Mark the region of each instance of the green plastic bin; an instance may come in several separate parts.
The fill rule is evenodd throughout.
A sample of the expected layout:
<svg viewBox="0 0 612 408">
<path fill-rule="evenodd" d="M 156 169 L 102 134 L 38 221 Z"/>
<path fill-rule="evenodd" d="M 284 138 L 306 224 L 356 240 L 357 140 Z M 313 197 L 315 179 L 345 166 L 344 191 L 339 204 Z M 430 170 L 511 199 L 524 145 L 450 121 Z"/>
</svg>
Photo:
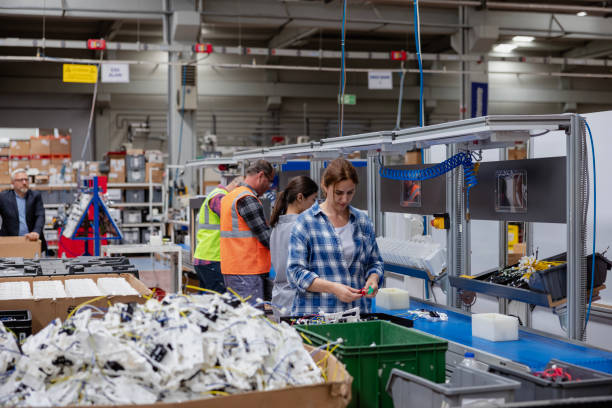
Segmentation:
<svg viewBox="0 0 612 408">
<path fill-rule="evenodd" d="M 295 327 L 317 346 L 343 339 L 343 343 L 333 352 L 346 366 L 347 370 L 353 377 L 351 407 L 374 408 L 393 408 L 393 401 L 385 391 L 391 370 L 395 368 L 414 374 L 435 382 L 445 383 L 445 354 L 448 346 L 447 342 L 402 326 L 384 321 L 370 321 L 368 322 L 312 325 Z"/>
</svg>

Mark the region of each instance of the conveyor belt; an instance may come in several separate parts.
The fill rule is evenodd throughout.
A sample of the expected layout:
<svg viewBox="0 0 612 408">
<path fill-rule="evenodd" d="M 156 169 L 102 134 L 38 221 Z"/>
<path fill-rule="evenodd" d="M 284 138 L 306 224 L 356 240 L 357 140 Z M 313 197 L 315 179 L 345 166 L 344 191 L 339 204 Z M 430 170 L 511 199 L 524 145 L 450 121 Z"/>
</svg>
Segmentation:
<svg viewBox="0 0 612 408">
<path fill-rule="evenodd" d="M 414 328 L 433 335 L 467 346 L 500 356 L 528 366 L 534 371 L 543 370 L 550 359 L 554 358 L 574 364 L 612 374 L 612 352 L 597 349 L 552 338 L 519 329 L 519 341 L 495 342 L 471 336 L 471 320 L 469 316 L 437 307 L 411 299 L 411 309 L 420 309 L 433 310 L 447 313 L 449 320 L 445 322 L 431 322 L 424 319 L 414 319 Z M 396 315 L 405 314 L 407 310 L 388 310 L 374 306 L 374 311 Z"/>
</svg>

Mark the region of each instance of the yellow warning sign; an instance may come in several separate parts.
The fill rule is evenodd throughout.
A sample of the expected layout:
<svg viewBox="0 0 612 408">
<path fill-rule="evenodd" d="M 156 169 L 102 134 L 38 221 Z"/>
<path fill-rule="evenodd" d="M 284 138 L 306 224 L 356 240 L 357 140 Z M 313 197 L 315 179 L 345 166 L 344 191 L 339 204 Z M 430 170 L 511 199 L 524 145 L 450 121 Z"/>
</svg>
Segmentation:
<svg viewBox="0 0 612 408">
<path fill-rule="evenodd" d="M 98 75 L 98 70 L 97 66 L 93 65 L 71 64 L 63 64 L 63 82 L 90 83 L 96 83 Z"/>
</svg>

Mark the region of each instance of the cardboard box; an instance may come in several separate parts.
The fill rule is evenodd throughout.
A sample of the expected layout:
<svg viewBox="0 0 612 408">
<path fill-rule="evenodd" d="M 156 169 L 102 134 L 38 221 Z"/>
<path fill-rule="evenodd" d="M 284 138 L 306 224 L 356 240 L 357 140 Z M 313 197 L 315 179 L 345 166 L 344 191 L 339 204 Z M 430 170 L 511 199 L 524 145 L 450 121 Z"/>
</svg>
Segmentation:
<svg viewBox="0 0 612 408">
<path fill-rule="evenodd" d="M 125 165 L 125 161 L 124 157 L 109 157 L 109 166 L 110 170 L 108 176 L 108 181 L 112 183 L 125 183 L 126 179 Z"/>
<path fill-rule="evenodd" d="M 410 151 L 405 153 L 404 158 L 404 164 L 412 165 L 417 164 L 422 164 L 422 159 L 421 152 L 420 150 L 416 150 L 414 151 Z"/>
<path fill-rule="evenodd" d="M 353 379 L 347 371 L 344 365 L 337 360 L 333 354 L 329 354 L 324 350 L 314 351 L 313 347 L 304 344 L 305 349 L 310 352 L 315 363 L 322 363 L 327 380 L 324 384 L 289 387 L 272 391 L 250 392 L 226 396 L 218 396 L 210 398 L 180 402 L 147 404 L 143 405 L 117 405 L 116 408 L 169 408 L 173 407 L 182 408 L 249 408 L 274 407 L 309 408 L 319 407 L 323 408 L 344 408 L 351 402 L 351 387 Z M 326 363 L 322 362 L 325 358 Z"/>
<path fill-rule="evenodd" d="M 0 238 L 0 257 L 13 257 L 34 258 L 41 255 L 41 240 L 33 241 L 28 240 L 23 236 L 5 236 Z M 0 306 L 0 310 L 9 310 L 7 309 L 2 309 Z"/>
<path fill-rule="evenodd" d="M 47 173 L 49 172 L 51 159 L 47 158 L 31 158 L 29 164 L 31 169 L 38 169 L 40 173 L 41 172 Z"/>
<path fill-rule="evenodd" d="M 67 156 L 71 156 L 71 141 L 70 136 L 62 136 L 56 137 L 51 138 L 50 145 L 50 154 L 55 155 Z"/>
<path fill-rule="evenodd" d="M 164 176 L 164 163 L 146 163 L 145 172 L 146 170 L 145 177 L 145 182 L 149 183 L 149 176 L 151 173 L 151 182 L 156 183 L 162 183 Z"/>
<path fill-rule="evenodd" d="M 10 159 L 9 162 L 9 175 L 14 171 L 20 168 L 25 169 L 27 170 L 30 166 L 30 162 L 29 159 L 25 158 L 23 159 Z"/>
<path fill-rule="evenodd" d="M 507 151 L 508 160 L 518 160 L 527 159 L 527 154 L 526 147 L 519 147 L 515 148 L 509 148 Z"/>
<path fill-rule="evenodd" d="M 5 145 L 4 141 L 1 145 L 0 143 L 0 157 L 8 157 L 10 153 L 10 143 L 6 143 Z"/>
<path fill-rule="evenodd" d="M 32 315 L 32 333 L 36 333 L 56 318 L 65 320 L 70 312 L 82 303 L 92 300 L 95 297 L 79 297 L 75 298 L 37 299 L 0 300 L 0 310 L 30 310 Z M 32 290 L 33 281 L 59 280 L 64 281 L 71 279 L 84 279 L 88 278 L 97 281 L 98 278 L 107 277 L 122 277 L 141 295 L 119 296 L 107 296 L 89 304 L 97 307 L 104 308 L 108 307 L 108 302 L 113 303 L 126 303 L 135 302 L 143 304 L 148 300 L 142 296 L 151 296 L 151 291 L 140 281 L 131 274 L 90 274 L 92 275 L 74 276 L 51 276 L 3 278 L 2 282 L 28 281 Z"/>
<path fill-rule="evenodd" d="M 30 137 L 30 155 L 35 155 L 46 156 L 51 155 L 51 146 L 50 148 L 51 140 L 49 137 Z"/>
<path fill-rule="evenodd" d="M 147 162 L 154 163 L 163 163 L 163 153 L 159 150 L 149 150 L 145 151 L 145 157 Z"/>
<path fill-rule="evenodd" d="M 9 156 L 21 156 L 25 157 L 30 155 L 30 140 L 10 140 Z"/>
</svg>

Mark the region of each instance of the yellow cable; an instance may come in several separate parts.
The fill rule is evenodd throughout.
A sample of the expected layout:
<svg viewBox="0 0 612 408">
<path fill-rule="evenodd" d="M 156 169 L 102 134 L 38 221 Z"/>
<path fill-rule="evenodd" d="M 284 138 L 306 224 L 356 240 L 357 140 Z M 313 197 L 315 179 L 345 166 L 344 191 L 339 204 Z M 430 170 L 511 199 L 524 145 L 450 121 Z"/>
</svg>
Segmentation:
<svg viewBox="0 0 612 408">
<path fill-rule="evenodd" d="M 210 390 L 212 391 L 207 391 L 202 394 L 206 394 L 219 395 L 224 396 L 229 396 L 230 394 L 226 392 L 222 391 Z"/>
<path fill-rule="evenodd" d="M 312 342 L 304 333 L 300 332 L 299 332 L 302 338 L 305 339 L 310 345 L 314 344 Z"/>
<path fill-rule="evenodd" d="M 106 296 L 100 296 L 95 298 L 94 298 L 82 303 L 78 305 L 71 311 L 67 317 L 68 320 L 77 310 L 78 310 L 82 307 L 88 304 L 98 301 L 98 300 L 106 298 Z"/>
<path fill-rule="evenodd" d="M 188 288 L 204 292 L 208 292 L 221 295 L 222 294 L 218 292 L 213 290 L 208 289 L 195 286 L 191 285 L 186 285 L 186 288 Z"/>
<path fill-rule="evenodd" d="M 237 293 L 231 288 L 229 287 L 226 288 L 240 300 L 244 303 L 245 301 L 245 299 L 244 299 Z"/>
</svg>

